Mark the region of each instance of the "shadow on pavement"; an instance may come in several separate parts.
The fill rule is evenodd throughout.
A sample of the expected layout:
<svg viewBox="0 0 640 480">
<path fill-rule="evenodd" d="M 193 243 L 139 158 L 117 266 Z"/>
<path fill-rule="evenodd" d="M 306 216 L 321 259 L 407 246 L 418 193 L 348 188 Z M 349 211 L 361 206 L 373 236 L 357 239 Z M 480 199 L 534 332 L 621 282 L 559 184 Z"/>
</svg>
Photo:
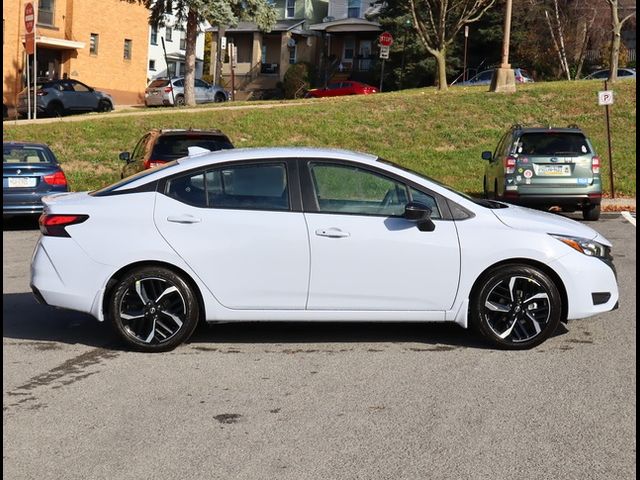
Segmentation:
<svg viewBox="0 0 640 480">
<path fill-rule="evenodd" d="M 188 343 L 193 344 L 230 344 L 235 343 L 280 344 L 347 343 L 393 343 L 404 342 L 428 345 L 446 345 L 452 348 L 491 348 L 469 330 L 465 330 L 454 324 L 448 323 L 348 323 L 322 322 L 275 322 L 263 323 L 247 322 L 206 325 L 201 323 Z M 120 350 L 125 348 L 112 327 L 107 322 L 99 322 L 90 315 L 38 304 L 31 293 L 3 294 L 3 338 L 36 341 L 50 341 L 71 344 L 83 344 L 89 346 Z"/>
<path fill-rule="evenodd" d="M 3 218 L 2 226 L 4 231 L 34 230 L 38 230 L 39 228 L 38 220 L 40 215 L 35 215 L 33 216 L 22 216 Z"/>
</svg>

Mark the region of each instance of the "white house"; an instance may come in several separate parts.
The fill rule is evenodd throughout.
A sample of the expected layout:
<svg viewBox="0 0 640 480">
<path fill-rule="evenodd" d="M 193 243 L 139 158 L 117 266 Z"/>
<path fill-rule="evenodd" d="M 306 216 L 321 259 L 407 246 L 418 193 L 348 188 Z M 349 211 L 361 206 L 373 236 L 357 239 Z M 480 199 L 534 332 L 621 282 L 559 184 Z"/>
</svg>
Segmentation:
<svg viewBox="0 0 640 480">
<path fill-rule="evenodd" d="M 147 75 L 149 81 L 159 77 L 176 76 L 183 76 L 185 72 L 186 26 L 186 21 L 180 24 L 174 15 L 165 15 L 164 26 L 150 27 L 148 56 Z M 205 22 L 200 26 L 196 44 L 196 78 L 202 78 L 205 38 L 204 30 L 210 26 Z M 163 47 L 163 39 L 166 52 L 166 59 Z"/>
</svg>

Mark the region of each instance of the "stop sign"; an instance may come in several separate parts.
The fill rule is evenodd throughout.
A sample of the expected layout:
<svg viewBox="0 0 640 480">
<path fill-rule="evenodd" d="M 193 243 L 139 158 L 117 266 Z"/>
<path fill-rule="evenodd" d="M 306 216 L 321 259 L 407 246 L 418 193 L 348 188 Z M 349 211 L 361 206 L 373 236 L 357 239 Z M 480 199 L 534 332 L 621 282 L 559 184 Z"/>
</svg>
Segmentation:
<svg viewBox="0 0 640 480">
<path fill-rule="evenodd" d="M 35 21 L 35 17 L 33 3 L 29 2 L 25 4 L 24 19 L 26 33 L 32 33 L 33 31 Z"/>
<path fill-rule="evenodd" d="M 393 43 L 393 38 L 390 32 L 385 32 L 380 35 L 379 40 L 380 45 L 383 46 L 390 47 Z"/>
</svg>

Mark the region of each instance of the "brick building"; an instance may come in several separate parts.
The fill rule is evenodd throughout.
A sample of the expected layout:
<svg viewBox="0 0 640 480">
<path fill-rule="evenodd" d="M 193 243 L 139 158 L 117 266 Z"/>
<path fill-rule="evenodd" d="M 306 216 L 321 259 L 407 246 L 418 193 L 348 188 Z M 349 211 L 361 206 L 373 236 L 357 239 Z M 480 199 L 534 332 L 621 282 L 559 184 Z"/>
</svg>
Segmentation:
<svg viewBox="0 0 640 480">
<path fill-rule="evenodd" d="M 39 80 L 60 78 L 64 75 L 111 94 L 117 104 L 132 104 L 143 103 L 146 84 L 149 27 L 148 22 L 149 12 L 143 6 L 117 0 L 32 0 L 37 10 L 36 40 L 37 50 L 37 75 Z M 24 45 L 24 10 L 25 0 L 8 0 L 3 2 L 3 103 L 9 106 L 15 106 L 17 93 L 26 85 L 26 59 Z"/>
</svg>

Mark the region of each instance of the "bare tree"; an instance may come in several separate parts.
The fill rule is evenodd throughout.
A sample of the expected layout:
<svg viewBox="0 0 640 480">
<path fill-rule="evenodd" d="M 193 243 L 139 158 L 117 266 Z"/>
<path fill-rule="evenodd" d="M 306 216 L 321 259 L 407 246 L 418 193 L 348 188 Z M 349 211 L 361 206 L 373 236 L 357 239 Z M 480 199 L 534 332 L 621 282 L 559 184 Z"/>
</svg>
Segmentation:
<svg viewBox="0 0 640 480">
<path fill-rule="evenodd" d="M 437 65 L 437 85 L 439 90 L 444 90 L 448 88 L 446 76 L 447 49 L 463 26 L 478 21 L 487 10 L 493 6 L 496 0 L 409 0 L 409 8 L 414 28 L 420 40 L 428 52 L 435 58 Z"/>
<path fill-rule="evenodd" d="M 626 8 L 620 5 L 618 0 L 606 0 L 609 5 L 611 12 L 611 24 L 612 30 L 610 60 L 610 72 L 609 81 L 614 82 L 617 80 L 618 63 L 621 39 L 621 31 L 625 22 L 636 15 L 635 6 L 635 1 L 633 2 L 633 6 L 628 7 L 634 10 L 621 19 L 620 18 L 620 12 Z"/>
<path fill-rule="evenodd" d="M 562 22 L 561 22 L 558 4 L 558 0 L 553 0 L 553 21 L 548 9 L 544 9 L 545 16 L 554 47 L 559 57 L 561 69 L 566 76 L 567 80 L 571 80 L 571 73 L 569 67 L 565 45 L 565 36 Z"/>
</svg>

